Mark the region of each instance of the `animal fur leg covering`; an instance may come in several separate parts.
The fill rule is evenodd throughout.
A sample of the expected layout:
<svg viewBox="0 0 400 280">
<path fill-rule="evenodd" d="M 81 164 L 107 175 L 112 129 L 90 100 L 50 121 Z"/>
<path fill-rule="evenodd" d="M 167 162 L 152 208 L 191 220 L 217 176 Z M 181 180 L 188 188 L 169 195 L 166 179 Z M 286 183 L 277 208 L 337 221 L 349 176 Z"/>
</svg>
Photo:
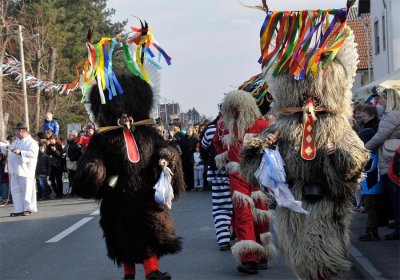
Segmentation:
<svg viewBox="0 0 400 280">
<path fill-rule="evenodd" d="M 253 254 L 257 255 L 258 259 L 258 260 L 267 259 L 267 256 L 265 248 L 255 241 L 251 240 L 241 240 L 234 245 L 231 250 L 234 257 L 237 261 L 242 262 L 247 255 Z"/>
<path fill-rule="evenodd" d="M 276 256 L 277 250 L 273 242 L 272 235 L 272 233 L 270 232 L 265 232 L 267 233 L 260 234 L 260 238 L 262 246 L 265 248 L 267 257 L 267 261 L 272 259 L 272 258 Z"/>
<path fill-rule="evenodd" d="M 351 264 L 347 259 L 347 249 L 349 237 L 348 228 L 350 221 L 350 215 L 349 211 L 344 205 L 340 206 L 336 205 L 332 201 L 322 200 L 314 204 L 304 202 L 303 207 L 309 211 L 309 215 L 302 214 L 293 212 L 286 208 L 280 207 L 277 210 L 276 220 L 279 244 L 282 252 L 286 260 L 301 279 L 330 279 L 332 274 L 350 269 Z"/>
</svg>

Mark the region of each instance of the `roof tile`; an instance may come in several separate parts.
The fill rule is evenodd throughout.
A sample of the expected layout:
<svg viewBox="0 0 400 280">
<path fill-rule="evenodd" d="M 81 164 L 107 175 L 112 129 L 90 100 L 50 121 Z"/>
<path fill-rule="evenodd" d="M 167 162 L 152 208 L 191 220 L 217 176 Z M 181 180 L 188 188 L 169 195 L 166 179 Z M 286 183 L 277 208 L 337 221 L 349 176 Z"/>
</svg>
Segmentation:
<svg viewBox="0 0 400 280">
<path fill-rule="evenodd" d="M 368 69 L 368 44 L 369 48 L 370 57 L 369 55 L 370 66 L 372 69 L 372 57 L 373 59 L 372 52 L 372 37 L 370 21 L 370 16 L 364 18 L 364 21 L 369 33 L 366 32 L 361 19 L 354 19 L 348 20 L 349 27 L 354 31 L 355 41 L 358 45 L 357 49 L 359 54 L 359 59 L 360 61 L 358 65 L 358 70 L 364 69 Z"/>
</svg>

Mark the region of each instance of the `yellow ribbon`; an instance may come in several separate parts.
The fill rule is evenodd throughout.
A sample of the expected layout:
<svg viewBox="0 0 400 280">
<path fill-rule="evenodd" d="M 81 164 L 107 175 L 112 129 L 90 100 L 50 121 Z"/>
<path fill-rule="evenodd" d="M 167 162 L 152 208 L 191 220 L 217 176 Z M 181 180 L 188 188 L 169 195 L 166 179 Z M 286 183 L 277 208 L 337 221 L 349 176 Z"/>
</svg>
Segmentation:
<svg viewBox="0 0 400 280">
<path fill-rule="evenodd" d="M 143 76 L 144 80 L 149 84 L 150 84 L 150 79 L 141 61 L 140 55 L 142 47 L 143 44 L 148 40 L 149 36 L 147 35 L 140 40 L 140 41 L 136 50 L 136 60 L 139 67 Z"/>
</svg>

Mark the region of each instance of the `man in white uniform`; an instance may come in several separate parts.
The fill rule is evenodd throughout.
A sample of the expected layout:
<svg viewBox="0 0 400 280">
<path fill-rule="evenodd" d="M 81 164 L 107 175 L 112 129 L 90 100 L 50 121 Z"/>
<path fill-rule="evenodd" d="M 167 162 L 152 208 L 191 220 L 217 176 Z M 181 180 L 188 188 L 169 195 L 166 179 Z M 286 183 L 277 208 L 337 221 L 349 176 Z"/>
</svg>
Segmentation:
<svg viewBox="0 0 400 280">
<path fill-rule="evenodd" d="M 25 124 L 23 123 L 18 123 L 14 129 L 14 133 L 17 138 L 10 146 L 1 142 L 1 152 L 5 154 L 8 149 L 8 171 L 10 175 L 11 192 L 13 200 L 14 209 L 10 216 L 27 216 L 37 211 L 36 191 L 35 174 L 39 148 L 37 143 L 30 135 Z"/>
</svg>

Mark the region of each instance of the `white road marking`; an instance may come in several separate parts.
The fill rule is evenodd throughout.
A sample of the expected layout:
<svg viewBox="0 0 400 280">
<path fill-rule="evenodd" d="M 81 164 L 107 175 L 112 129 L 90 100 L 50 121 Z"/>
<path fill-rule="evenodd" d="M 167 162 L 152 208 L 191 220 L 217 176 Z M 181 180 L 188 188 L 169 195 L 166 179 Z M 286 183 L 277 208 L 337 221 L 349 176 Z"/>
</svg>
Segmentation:
<svg viewBox="0 0 400 280">
<path fill-rule="evenodd" d="M 100 211 L 99 213 L 99 210 L 97 210 L 90 214 L 91 216 L 94 215 L 99 215 Z"/>
<path fill-rule="evenodd" d="M 92 219 L 94 218 L 92 217 L 88 217 L 82 219 L 67 229 L 50 239 L 51 240 L 46 241 L 46 243 L 54 243 L 59 241 L 74 231 L 88 222 Z"/>
</svg>

